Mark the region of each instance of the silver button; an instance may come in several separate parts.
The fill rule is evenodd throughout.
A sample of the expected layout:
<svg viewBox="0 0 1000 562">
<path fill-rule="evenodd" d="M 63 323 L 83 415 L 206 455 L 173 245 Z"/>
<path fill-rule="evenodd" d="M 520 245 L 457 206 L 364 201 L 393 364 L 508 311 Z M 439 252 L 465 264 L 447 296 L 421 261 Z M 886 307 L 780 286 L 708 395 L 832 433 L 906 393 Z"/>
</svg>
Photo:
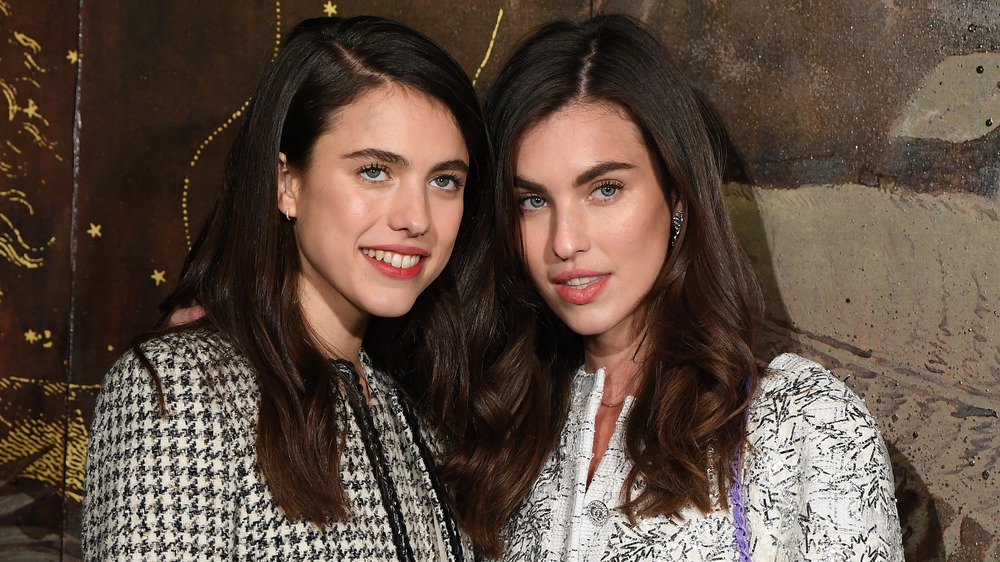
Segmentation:
<svg viewBox="0 0 1000 562">
<path fill-rule="evenodd" d="M 607 506 L 603 502 L 595 500 L 586 505 L 586 512 L 589 517 L 596 525 L 601 526 L 606 522 L 609 516 L 609 511 Z"/>
</svg>

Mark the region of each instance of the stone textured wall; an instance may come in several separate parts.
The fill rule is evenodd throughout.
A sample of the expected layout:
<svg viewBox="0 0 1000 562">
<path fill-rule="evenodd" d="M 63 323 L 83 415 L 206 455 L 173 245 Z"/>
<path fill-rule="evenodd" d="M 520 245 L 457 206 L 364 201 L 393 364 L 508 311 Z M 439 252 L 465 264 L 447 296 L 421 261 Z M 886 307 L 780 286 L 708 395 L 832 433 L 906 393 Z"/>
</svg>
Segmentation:
<svg viewBox="0 0 1000 562">
<path fill-rule="evenodd" d="M 735 221 L 766 288 L 770 309 L 763 355 L 791 349 L 829 365 L 863 398 L 876 416 L 891 451 L 908 560 L 996 560 L 1000 551 L 1000 476 L 995 468 L 1000 451 L 1000 329 L 999 248 L 1000 126 L 1000 5 L 968 0 L 845 0 L 557 1 L 471 0 L 336 2 L 305 0 L 245 2 L 0 0 L 0 345 L 0 559 L 73 560 L 80 557 L 78 519 L 87 428 L 102 375 L 136 332 L 150 325 L 217 190 L 225 150 L 258 74 L 290 27 L 304 17 L 369 13 L 397 18 L 429 34 L 453 52 L 484 92 L 520 35 L 553 17 L 582 17 L 597 11 L 628 12 L 648 22 L 713 106 L 729 141 L 728 195 Z"/>
</svg>

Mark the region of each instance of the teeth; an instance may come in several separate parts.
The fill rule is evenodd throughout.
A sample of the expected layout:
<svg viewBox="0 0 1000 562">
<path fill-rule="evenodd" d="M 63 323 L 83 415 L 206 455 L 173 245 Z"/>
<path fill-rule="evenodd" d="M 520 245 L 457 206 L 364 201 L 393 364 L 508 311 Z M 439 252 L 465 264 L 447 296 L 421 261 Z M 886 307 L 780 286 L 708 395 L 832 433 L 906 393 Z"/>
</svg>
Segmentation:
<svg viewBox="0 0 1000 562">
<path fill-rule="evenodd" d="M 600 279 L 601 278 L 596 276 L 594 277 L 587 277 L 573 278 L 566 281 L 566 284 L 572 287 L 582 287 L 590 284 Z"/>
<path fill-rule="evenodd" d="M 365 248 L 361 251 L 367 255 L 375 259 L 386 263 L 398 268 L 409 268 L 414 266 L 420 261 L 420 256 L 416 255 L 407 255 L 381 250 L 374 250 Z"/>
</svg>

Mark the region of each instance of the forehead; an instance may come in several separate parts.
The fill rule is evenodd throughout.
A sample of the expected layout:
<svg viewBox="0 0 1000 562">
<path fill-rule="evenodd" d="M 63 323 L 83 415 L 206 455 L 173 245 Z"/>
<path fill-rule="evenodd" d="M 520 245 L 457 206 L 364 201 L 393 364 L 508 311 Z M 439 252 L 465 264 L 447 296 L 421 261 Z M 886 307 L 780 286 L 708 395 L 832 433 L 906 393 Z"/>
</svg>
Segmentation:
<svg viewBox="0 0 1000 562">
<path fill-rule="evenodd" d="M 412 87 L 390 82 L 368 90 L 332 114 L 325 133 L 317 140 L 317 148 L 335 150 L 344 154 L 363 149 L 373 148 L 393 152 L 415 162 L 421 159 L 440 161 L 456 159 L 468 160 L 468 152 L 464 137 L 453 114 L 440 100 Z"/>
<path fill-rule="evenodd" d="M 453 128 L 459 129 L 457 121 L 448 107 L 438 99 L 411 86 L 392 82 L 387 82 L 365 91 L 349 103 L 337 109 L 330 117 L 330 130 L 348 126 L 369 128 L 387 124 L 386 121 L 397 120 L 429 119 L 435 121 L 444 121 Z"/>
<path fill-rule="evenodd" d="M 612 103 L 587 101 L 573 103 L 563 107 L 529 127 L 522 136 L 518 144 L 515 159 L 518 175 L 549 163 L 583 167 L 602 161 L 636 162 L 648 159 L 648 151 L 640 130 L 624 109 Z"/>
</svg>

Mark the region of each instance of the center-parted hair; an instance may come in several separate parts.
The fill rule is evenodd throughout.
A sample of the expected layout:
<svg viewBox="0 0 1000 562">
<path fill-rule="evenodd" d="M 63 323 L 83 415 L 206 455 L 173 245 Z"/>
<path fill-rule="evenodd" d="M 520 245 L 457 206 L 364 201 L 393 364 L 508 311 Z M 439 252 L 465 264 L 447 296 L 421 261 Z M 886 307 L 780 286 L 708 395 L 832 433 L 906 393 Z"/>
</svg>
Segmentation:
<svg viewBox="0 0 1000 562">
<path fill-rule="evenodd" d="M 473 255 L 475 226 L 483 222 L 482 186 L 490 156 L 478 100 L 465 72 L 447 52 L 419 33 L 397 22 L 375 17 L 309 19 L 294 28 L 257 85 L 229 153 L 222 192 L 185 263 L 178 288 L 160 305 L 166 316 L 175 308 L 199 303 L 207 314 L 198 324 L 219 330 L 247 359 L 257 375 L 260 392 L 256 445 L 260 469 L 275 499 L 289 517 L 323 524 L 348 517 L 351 509 L 339 475 L 346 417 L 343 401 L 358 399 L 339 385 L 340 378 L 307 325 L 296 295 L 301 268 L 293 226 L 277 207 L 278 152 L 285 153 L 292 168 L 307 170 L 318 137 L 336 128 L 336 113 L 372 89 L 387 85 L 411 88 L 447 107 L 464 138 L 471 162 L 464 195 L 465 210 L 454 252 L 457 257 Z M 453 260 L 419 297 L 411 311 L 399 319 L 371 318 L 363 345 L 374 362 L 397 381 L 433 429 L 447 437 L 445 428 L 461 425 L 469 410 L 466 395 L 468 384 L 461 309 L 456 280 L 470 260 Z"/>
<path fill-rule="evenodd" d="M 571 379 L 584 361 L 583 341 L 548 309 L 532 283 L 521 254 L 520 217 L 514 186 L 516 159 L 521 138 L 534 126 L 557 111 L 576 103 L 604 103 L 623 112 L 637 125 L 653 157 L 667 201 L 684 212 L 684 224 L 640 310 L 638 330 L 641 380 L 625 428 L 626 455 L 633 465 L 624 485 L 625 511 L 630 517 L 677 514 L 689 505 L 707 512 L 715 501 L 727 508 L 726 493 L 733 476 L 729 461 L 745 442 L 745 409 L 760 373 L 753 351 L 764 304 L 754 273 L 737 240 L 725 205 L 717 157 L 699 100 L 658 40 L 638 20 L 616 15 L 596 17 L 583 23 L 555 22 L 541 27 L 517 48 L 488 94 L 485 111 L 497 161 L 495 180 L 497 262 L 494 300 L 502 330 L 469 334 L 473 349 L 477 338 L 489 337 L 490 361 L 481 376 L 483 419 L 495 421 L 459 443 L 457 455 L 480 460 L 479 477 L 457 478 L 460 510 L 475 539 L 493 554 L 500 551 L 503 525 L 527 495 L 548 456 L 556 446 L 569 410 Z M 721 491 L 715 498 L 710 495 L 713 484 Z"/>
</svg>

